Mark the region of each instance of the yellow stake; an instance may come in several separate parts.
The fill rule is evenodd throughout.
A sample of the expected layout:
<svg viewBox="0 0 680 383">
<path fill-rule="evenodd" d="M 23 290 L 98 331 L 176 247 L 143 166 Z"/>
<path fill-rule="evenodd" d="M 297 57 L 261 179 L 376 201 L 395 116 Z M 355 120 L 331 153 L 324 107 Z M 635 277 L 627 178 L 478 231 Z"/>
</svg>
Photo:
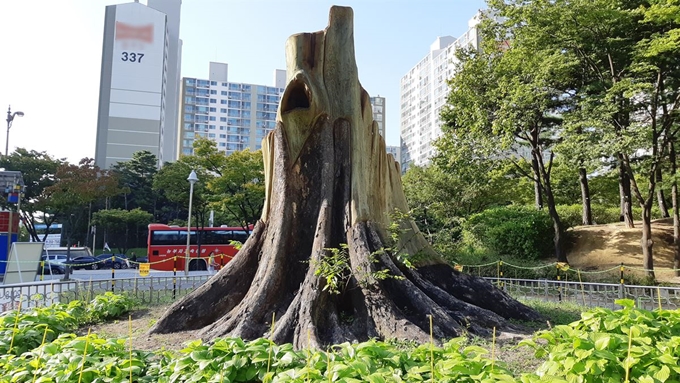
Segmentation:
<svg viewBox="0 0 680 383">
<path fill-rule="evenodd" d="M 133 343 L 132 334 L 132 330 L 131 315 L 129 315 L 129 333 L 130 347 L 129 352 L 130 350 L 130 358 L 129 369 L 130 369 L 129 373 L 129 377 L 130 383 L 132 383 L 132 362 L 133 346 L 132 348 Z"/>
<path fill-rule="evenodd" d="M 87 350 L 89 342 L 90 332 L 91 332 L 91 328 L 88 328 L 88 332 L 84 349 L 83 358 L 82 362 L 79 376 L 78 383 L 81 383 L 83 371 L 84 370 L 85 360 L 87 354 Z"/>
<path fill-rule="evenodd" d="M 431 382 L 434 382 L 434 364 L 433 349 L 434 345 L 433 342 L 433 319 L 432 315 L 429 315 L 430 329 L 430 337 L 431 345 L 430 343 L 431 369 Z"/>
<path fill-rule="evenodd" d="M 267 375 L 270 371 L 271 362 L 272 346 L 272 341 L 275 325 L 275 312 L 273 312 L 272 315 L 272 321 L 270 333 L 270 343 L 268 360 L 267 371 Z"/>
<path fill-rule="evenodd" d="M 43 347 L 45 342 L 47 333 L 49 329 L 48 325 L 44 325 L 45 329 L 44 335 L 43 336 L 39 354 L 34 372 L 34 374 L 32 382 L 35 383 L 36 378 L 42 356 L 44 349 Z"/>
<path fill-rule="evenodd" d="M 585 297 L 584 288 L 581 277 L 580 272 L 580 270 L 577 270 L 579 281 L 581 288 L 582 293 L 583 305 L 586 306 L 586 301 Z"/>
<path fill-rule="evenodd" d="M 660 288 L 661 287 L 657 286 L 657 294 L 659 310 L 660 311 L 662 310 L 661 297 Z"/>
<path fill-rule="evenodd" d="M 495 352 L 496 332 L 496 328 L 494 325 L 493 329 L 492 342 L 492 348 L 491 367 L 491 371 L 493 372 L 494 365 L 495 361 Z"/>
<path fill-rule="evenodd" d="M 12 347 L 13 349 L 13 344 L 16 332 L 18 325 L 19 315 L 20 315 L 23 297 L 23 293 L 21 296 L 20 294 L 20 298 L 18 306 L 17 313 L 13 330 L 12 337 L 9 350 L 8 349 L 8 354 L 11 353 Z"/>
<path fill-rule="evenodd" d="M 625 383 L 629 383 L 629 377 L 630 361 L 630 357 L 632 342 L 632 325 L 629 330 L 628 349 L 626 361 L 626 370 Z"/>
</svg>

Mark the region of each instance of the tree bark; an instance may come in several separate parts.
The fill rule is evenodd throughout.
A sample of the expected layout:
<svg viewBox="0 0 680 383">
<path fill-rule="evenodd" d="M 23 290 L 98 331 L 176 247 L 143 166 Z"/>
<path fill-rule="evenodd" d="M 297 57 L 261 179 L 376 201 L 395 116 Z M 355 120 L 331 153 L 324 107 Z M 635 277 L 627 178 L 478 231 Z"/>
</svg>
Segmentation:
<svg viewBox="0 0 680 383">
<path fill-rule="evenodd" d="M 628 228 L 634 228 L 634 223 L 631 203 L 632 199 L 630 179 L 625 167 L 622 154 L 618 154 L 619 172 L 619 189 L 620 193 L 621 221 L 625 222 L 625 226 Z"/>
<path fill-rule="evenodd" d="M 659 208 L 663 218 L 669 218 L 670 216 L 667 206 L 663 189 L 661 185 L 663 178 L 662 174 L 661 167 L 658 167 L 656 171 L 656 183 L 658 187 L 657 192 L 657 199 Z"/>
<path fill-rule="evenodd" d="M 643 206 L 642 227 L 642 236 L 641 241 L 643 256 L 643 267 L 645 268 L 647 277 L 653 279 L 655 278 L 653 261 L 653 242 L 652 238 L 651 215 L 651 200 L 648 206 Z M 650 200 L 653 198 L 650 195 Z"/>
<path fill-rule="evenodd" d="M 534 183 L 535 205 L 537 210 L 541 210 L 543 207 L 543 200 L 541 178 L 541 172 L 539 168 L 539 164 L 535 156 L 532 156 L 532 170 L 534 177 Z"/>
<path fill-rule="evenodd" d="M 592 225 L 593 223 L 590 195 L 589 186 L 586 169 L 585 167 L 581 166 L 579 169 L 579 181 L 581 190 L 582 202 L 582 225 Z"/>
<path fill-rule="evenodd" d="M 671 177 L 672 183 L 671 188 L 673 219 L 673 232 L 674 254 L 674 259 L 673 266 L 676 276 L 680 276 L 680 216 L 678 202 L 678 188 L 676 179 L 677 171 L 677 159 L 675 149 L 675 144 L 671 141 L 669 144 L 669 160 L 671 168 Z"/>
<path fill-rule="evenodd" d="M 438 340 L 470 332 L 485 335 L 492 328 L 518 330 L 507 319 L 535 320 L 540 316 L 483 279 L 460 274 L 438 257 L 412 221 L 400 221 L 399 239 L 394 244 L 386 229 L 391 224 L 390 211 L 408 211 L 401 181 L 399 164 L 388 154 L 373 118 L 368 95 L 359 82 L 355 60 L 351 8 L 333 6 L 330 13 L 329 25 L 324 31 L 292 35 L 286 43 L 287 69 L 289 81 L 279 106 L 276 129 L 263 140 L 266 197 L 262 214 L 251 235 L 235 258 L 202 286 L 171 306 L 150 331 L 160 333 L 197 329 L 205 340 L 228 335 L 248 339 L 269 336 L 277 343 L 290 342 L 297 347 L 321 347 L 342 342 L 391 337 L 425 342 L 429 340 L 429 316 L 434 322 L 433 334 Z M 340 291 L 329 291 L 319 265 L 334 260 L 343 271 L 336 274 Z M 399 257 L 410 257 L 416 267 L 411 268 Z M 340 249 L 336 258 L 329 249 Z M 277 319 L 272 331 L 272 315 Z"/>
<path fill-rule="evenodd" d="M 538 137 L 536 137 L 535 146 L 532 152 L 533 159 L 538 165 L 542 189 L 546 196 L 548 204 L 548 211 L 553 223 L 554 235 L 554 249 L 557 262 L 561 262 L 568 263 L 564 242 L 564 228 L 556 208 L 553 191 L 551 186 L 550 171 L 546 168 L 538 143 Z M 554 154 L 551 153 L 549 164 L 549 168 L 551 167 Z"/>
</svg>

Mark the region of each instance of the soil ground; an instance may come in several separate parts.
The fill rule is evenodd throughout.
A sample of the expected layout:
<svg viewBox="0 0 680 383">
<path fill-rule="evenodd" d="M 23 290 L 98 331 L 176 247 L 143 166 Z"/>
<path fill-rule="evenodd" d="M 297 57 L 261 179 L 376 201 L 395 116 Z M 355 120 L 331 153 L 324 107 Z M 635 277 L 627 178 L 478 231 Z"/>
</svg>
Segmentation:
<svg viewBox="0 0 680 383">
<path fill-rule="evenodd" d="M 636 228 L 626 229 L 623 223 L 577 227 L 570 230 L 571 245 L 568 254 L 570 266 L 576 269 L 594 271 L 616 268 L 622 263 L 626 266 L 627 277 L 634 273 L 642 278 L 642 269 L 642 256 L 640 244 L 640 222 L 636 222 Z M 169 306 L 155 306 L 138 310 L 132 313 L 131 318 L 133 344 L 135 348 L 140 350 L 181 349 L 190 341 L 198 339 L 196 331 L 190 331 L 171 334 L 148 334 L 148 331 Z M 675 277 L 672 272 L 662 270 L 672 268 L 674 254 L 672 237 L 673 233 L 672 220 L 665 219 L 653 221 L 654 263 L 657 280 L 667 282 L 680 283 L 680 277 Z M 91 331 L 102 337 L 128 337 L 130 324 L 127 317 L 116 321 L 93 326 Z M 508 338 L 500 340 L 500 346 L 508 345 L 505 353 L 502 347 L 498 350 L 512 360 L 515 352 L 508 347 L 517 342 L 516 334 L 511 334 Z M 81 329 L 85 334 L 88 329 Z M 525 337 L 518 334 L 519 338 Z"/>
<path fill-rule="evenodd" d="M 625 265 L 624 277 L 629 280 L 632 273 L 637 278 L 642 278 L 644 274 L 641 244 L 641 222 L 635 221 L 635 228 L 629 229 L 622 223 L 576 227 L 570 230 L 571 245 L 567 255 L 571 267 L 576 269 L 592 271 L 605 270 L 615 268 L 622 263 Z M 674 254 L 673 241 L 673 224 L 672 219 L 661 219 L 652 221 L 654 268 L 657 281 L 668 283 L 680 283 L 680 277 L 675 276 L 672 270 Z"/>
</svg>

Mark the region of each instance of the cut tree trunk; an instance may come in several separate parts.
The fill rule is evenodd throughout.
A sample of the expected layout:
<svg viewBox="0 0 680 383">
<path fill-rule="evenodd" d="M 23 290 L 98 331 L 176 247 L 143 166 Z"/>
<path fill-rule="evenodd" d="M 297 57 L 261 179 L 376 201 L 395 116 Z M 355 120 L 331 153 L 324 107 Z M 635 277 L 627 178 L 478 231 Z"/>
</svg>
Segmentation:
<svg viewBox="0 0 680 383">
<path fill-rule="evenodd" d="M 262 215 L 249 238 L 233 260 L 203 285 L 170 307 L 150 331 L 160 333 L 197 329 L 202 338 L 208 340 L 223 336 L 233 336 L 250 339 L 266 336 L 278 343 L 291 342 L 297 347 L 320 347 L 347 341 L 362 341 L 373 337 L 409 339 L 424 342 L 429 340 L 429 317 L 433 320 L 435 338 L 443 339 L 469 332 L 485 335 L 493 328 L 517 330 L 506 319 L 534 320 L 540 316 L 483 279 L 459 273 L 437 256 L 412 221 L 399 221 L 398 240 L 394 244 L 388 230 L 395 210 L 407 211 L 400 175 L 400 165 L 387 155 L 385 144 L 373 119 L 368 93 L 360 86 L 354 55 L 352 9 L 345 7 L 331 7 L 329 25 L 324 31 L 292 35 L 286 43 L 288 83 L 279 106 L 276 129 L 263 140 L 266 196 Z M 322 274 L 324 262 L 334 262 L 335 274 Z M 326 279 L 338 281 L 335 291 Z M 405 256 L 416 266 L 410 268 Z"/>
<path fill-rule="evenodd" d="M 586 169 L 585 167 L 579 167 L 579 181 L 581 190 L 582 200 L 582 225 L 593 225 L 593 222 L 591 206 L 589 186 Z"/>
</svg>

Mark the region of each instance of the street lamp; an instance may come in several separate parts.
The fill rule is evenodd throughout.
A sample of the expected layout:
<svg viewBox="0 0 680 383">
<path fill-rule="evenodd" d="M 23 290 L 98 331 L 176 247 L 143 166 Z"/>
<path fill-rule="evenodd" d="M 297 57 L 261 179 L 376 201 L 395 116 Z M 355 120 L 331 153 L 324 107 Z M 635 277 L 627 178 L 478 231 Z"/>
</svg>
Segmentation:
<svg viewBox="0 0 680 383">
<path fill-rule="evenodd" d="M 189 207 L 188 211 L 187 230 L 187 237 L 185 259 L 185 277 L 188 276 L 188 270 L 190 258 L 190 240 L 191 226 L 192 206 L 193 192 L 194 184 L 199 180 L 196 173 L 193 169 L 187 179 L 190 183 Z"/>
<path fill-rule="evenodd" d="M 9 132 L 12 125 L 13 119 L 14 121 L 15 116 L 23 117 L 24 113 L 20 111 L 17 111 L 13 113 L 11 111 L 11 106 L 8 107 L 6 122 L 7 121 L 6 145 L 5 152 L 5 156 L 8 156 L 8 150 Z"/>
</svg>

